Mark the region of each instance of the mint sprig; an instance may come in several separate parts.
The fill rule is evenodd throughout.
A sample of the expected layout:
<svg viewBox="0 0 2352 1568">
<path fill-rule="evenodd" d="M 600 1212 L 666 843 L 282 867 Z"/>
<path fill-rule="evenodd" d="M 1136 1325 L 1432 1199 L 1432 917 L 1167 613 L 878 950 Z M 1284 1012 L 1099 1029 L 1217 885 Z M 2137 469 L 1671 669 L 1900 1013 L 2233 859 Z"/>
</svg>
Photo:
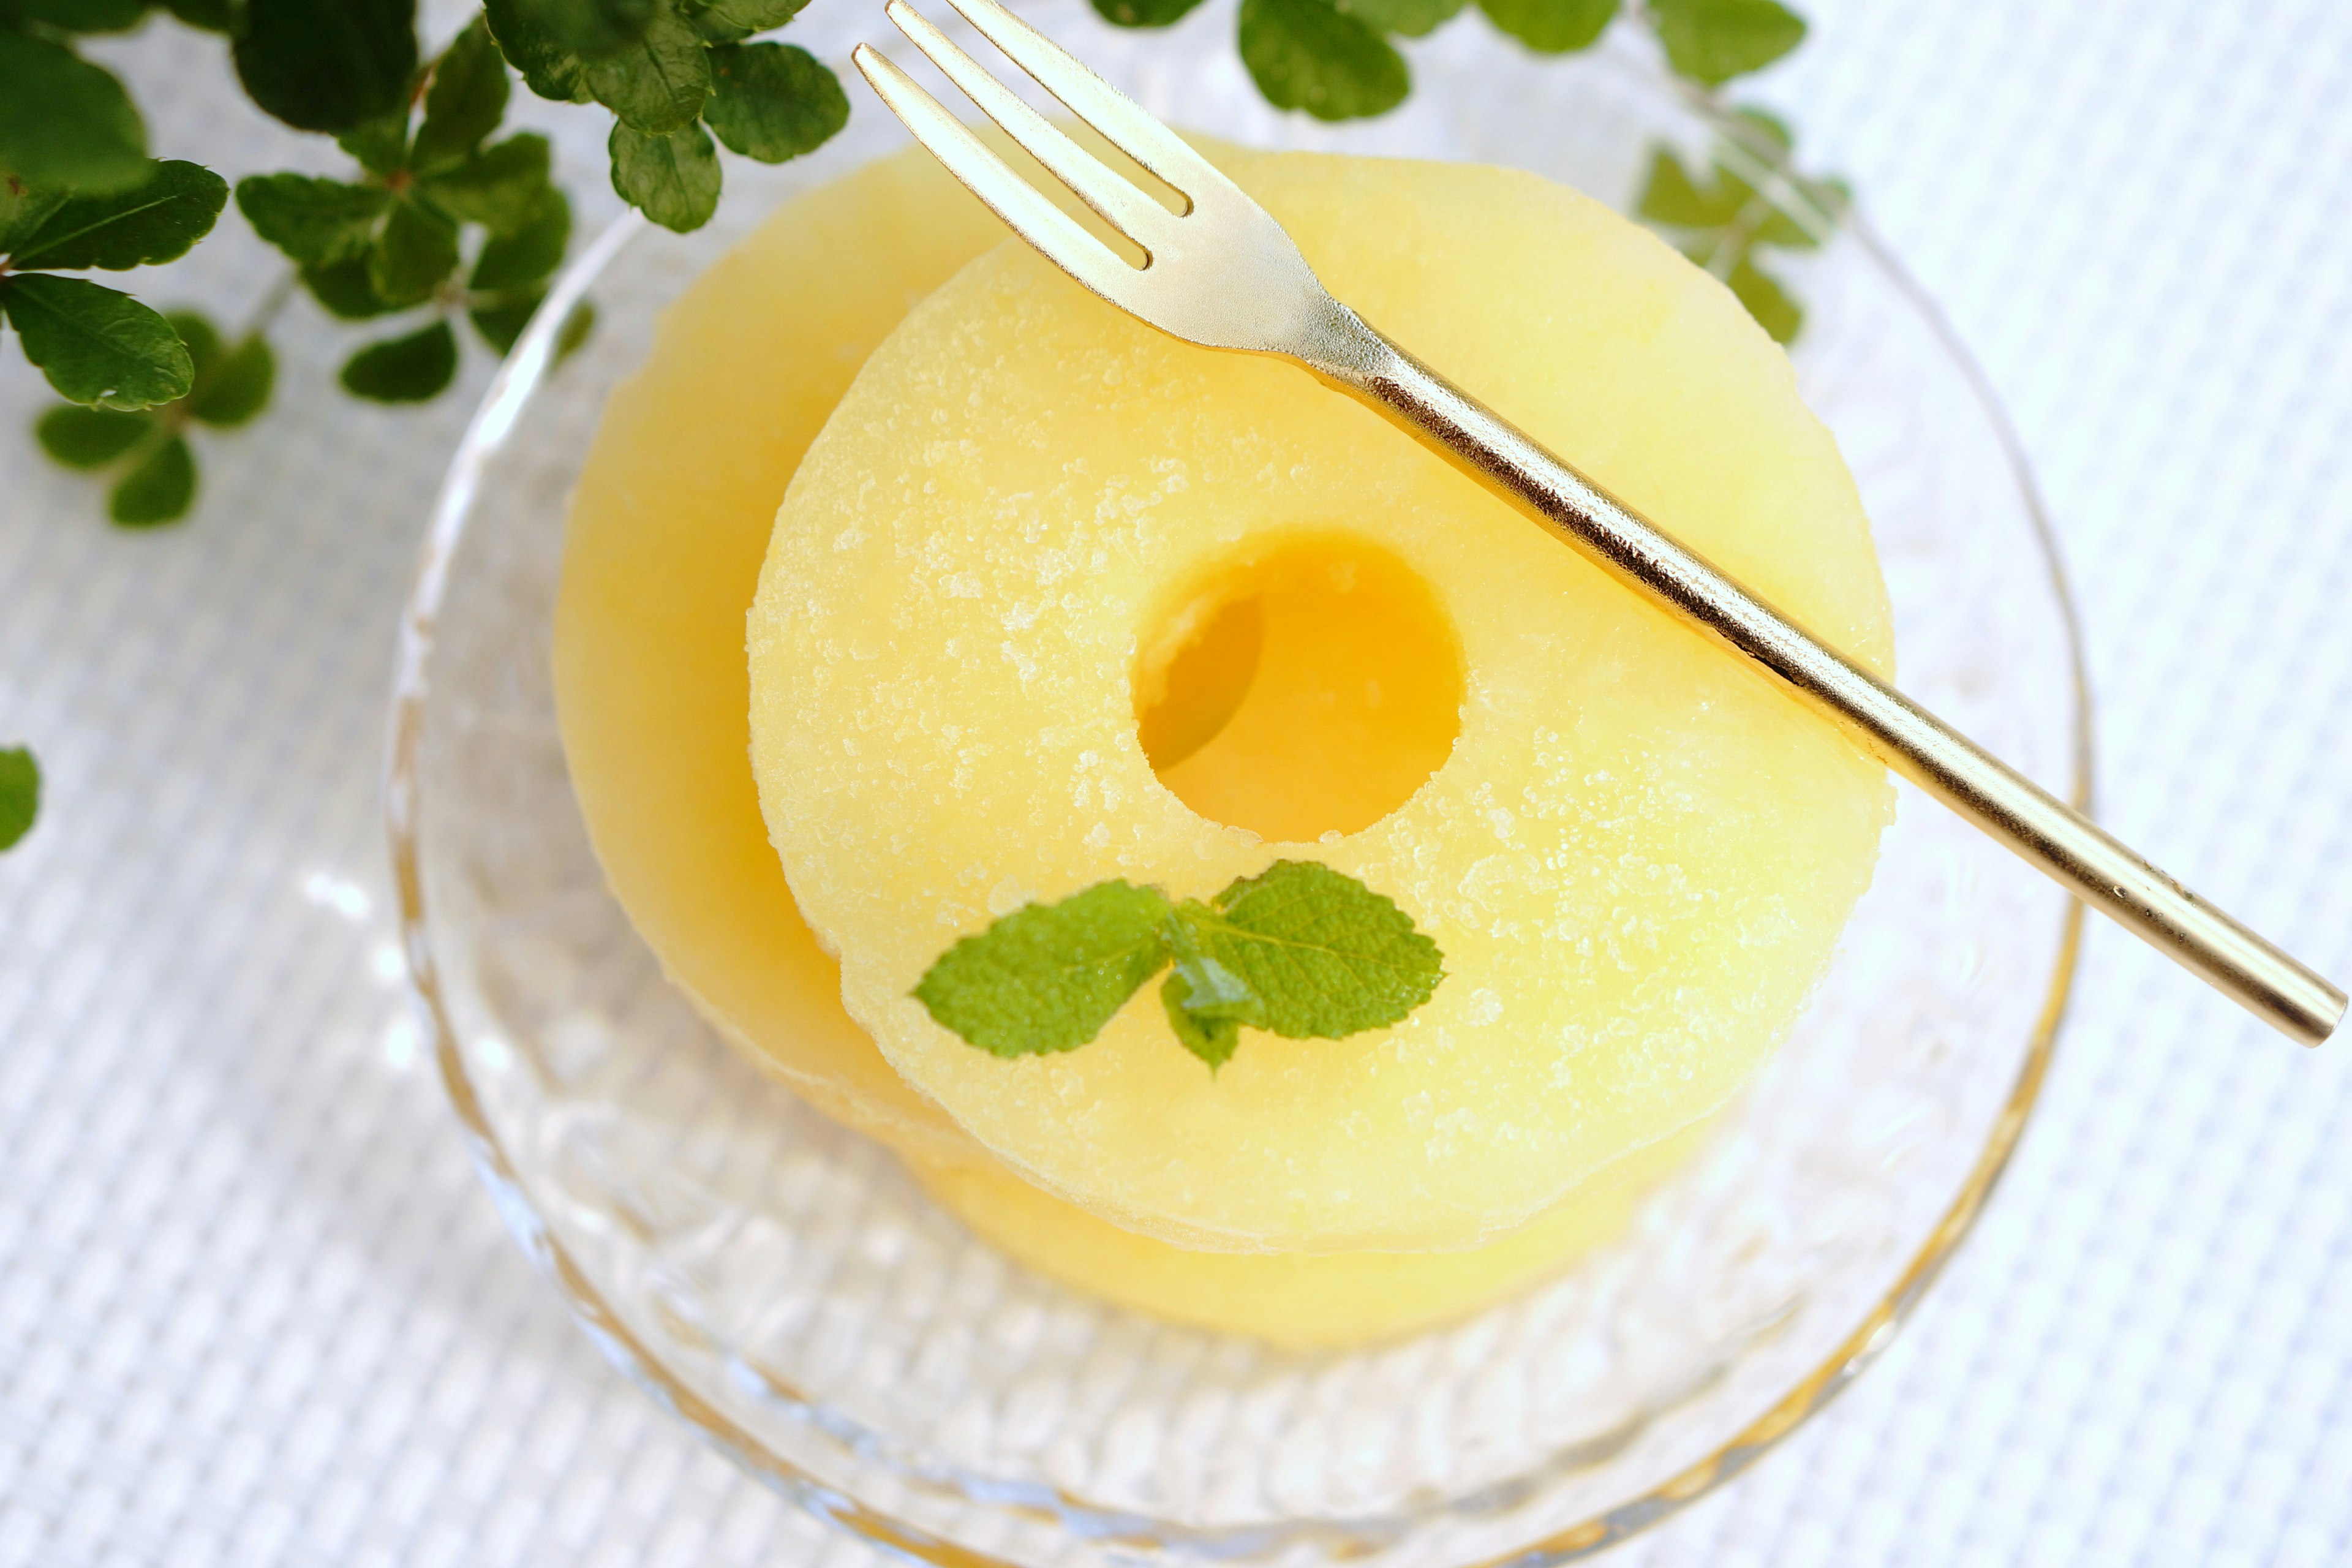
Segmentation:
<svg viewBox="0 0 2352 1568">
<path fill-rule="evenodd" d="M 1444 975 L 1441 952 L 1392 900 L 1319 862 L 1278 861 L 1257 877 L 1237 879 L 1210 900 L 1171 901 L 1160 889 L 1112 879 L 1056 902 L 1027 905 L 955 943 L 933 963 L 913 993 L 940 1025 L 979 1048 L 1004 1058 L 1068 1051 L 1090 1042 L 1138 990 L 1164 970 L 1162 1010 L 1180 1043 L 1215 1070 L 1233 1056 L 1244 1026 L 1291 1038 L 1339 1038 L 1398 1022 L 1428 999 Z"/>
</svg>

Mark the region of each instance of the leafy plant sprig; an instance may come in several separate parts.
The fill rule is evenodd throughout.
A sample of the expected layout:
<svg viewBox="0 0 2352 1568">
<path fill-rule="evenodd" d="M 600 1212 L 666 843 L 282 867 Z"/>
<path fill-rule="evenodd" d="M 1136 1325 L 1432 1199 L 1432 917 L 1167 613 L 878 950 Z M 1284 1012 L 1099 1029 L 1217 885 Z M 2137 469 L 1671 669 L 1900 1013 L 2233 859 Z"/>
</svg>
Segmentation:
<svg viewBox="0 0 2352 1568">
<path fill-rule="evenodd" d="M 1820 235 L 1790 214 L 1783 202 L 1751 182 L 1738 165 L 1756 166 L 1758 147 L 1769 151 L 1769 171 L 1832 222 L 1842 218 L 1851 203 L 1851 190 L 1841 178 L 1810 179 L 1790 166 L 1794 137 L 1786 123 L 1760 110 L 1747 108 L 1735 112 L 1753 134 L 1744 142 L 1722 142 L 1708 174 L 1696 174 L 1670 147 L 1657 146 L 1637 209 L 1641 216 L 1674 233 L 1686 256 L 1721 279 L 1776 342 L 1792 342 L 1802 326 L 1803 310 L 1783 284 L 1755 263 L 1755 252 L 1762 246 L 1810 251 L 1821 246 Z"/>
<path fill-rule="evenodd" d="M 1444 976 L 1440 950 L 1392 900 L 1320 862 L 1277 861 L 1256 878 L 1237 879 L 1210 900 L 1172 901 L 1158 889 L 1107 880 L 1053 904 L 1029 904 L 953 944 L 929 970 L 913 993 L 938 1023 L 981 1049 L 1004 1058 L 1068 1051 L 1090 1042 L 1139 989 L 1167 969 L 1160 993 L 1163 1014 L 1180 1043 L 1215 1071 L 1232 1058 L 1244 1026 L 1290 1038 L 1338 1038 L 1399 1022 L 1429 998 Z"/>
<path fill-rule="evenodd" d="M 1411 93 L 1410 68 L 1392 39 L 1423 37 L 1467 8 L 1468 0 L 1242 0 L 1236 30 L 1239 54 L 1263 95 L 1272 103 L 1330 121 L 1376 116 L 1396 107 Z M 1771 0 L 1476 0 L 1490 23 L 1538 54 L 1579 52 L 1595 44 L 1621 12 L 1632 15 L 1654 30 L 1671 70 L 1707 89 L 1775 62 L 1799 46 L 1807 31 L 1801 16 Z M 1117 26 L 1149 28 L 1171 26 L 1195 9 L 1202 0 L 1090 0 L 1097 13 Z"/>
<path fill-rule="evenodd" d="M 1242 0 L 1236 34 L 1240 57 L 1268 101 L 1330 121 L 1380 115 L 1399 105 L 1411 92 L 1410 68 L 1393 40 L 1423 37 L 1466 9 L 1469 0 Z M 1711 98 L 1722 84 L 1776 62 L 1802 43 L 1805 21 L 1776 0 L 1476 0 L 1488 23 L 1536 53 L 1555 56 L 1591 48 L 1622 15 L 1652 30 L 1670 69 Z M 1702 184 L 1661 145 L 1639 207 L 1643 216 L 1676 233 L 1687 254 L 1720 277 L 1777 342 L 1791 342 L 1801 324 L 1802 310 L 1780 282 L 1753 264 L 1758 245 L 1809 248 L 1819 241 L 1718 158 L 1712 184 Z M 1202 0 L 1091 0 L 1105 19 L 1129 27 L 1167 27 L 1191 13 Z M 1737 111 L 1778 148 L 1775 174 L 1788 174 L 1793 139 L 1786 124 L 1757 110 Z M 1841 181 L 1805 181 L 1789 174 L 1832 217 L 1843 213 L 1849 197 Z"/>
<path fill-rule="evenodd" d="M 834 73 L 798 47 L 749 39 L 790 22 L 807 0 L 488 0 L 486 17 L 502 49 L 534 93 L 555 101 L 600 102 L 616 117 L 608 143 L 614 191 L 656 223 L 682 232 L 699 227 L 715 211 L 723 182 L 711 135 L 737 153 L 773 164 L 813 151 L 846 124 L 848 100 Z"/>
<path fill-rule="evenodd" d="M 166 0 L 163 8 L 190 26 L 228 34 L 237 79 L 256 104 L 290 126 L 333 136 L 356 163 L 349 178 L 261 174 L 238 182 L 236 205 L 252 227 L 288 256 L 304 289 L 332 317 L 356 321 L 406 318 L 347 357 L 339 380 L 352 395 L 385 403 L 425 402 L 452 384 L 458 365 L 457 316 L 500 354 L 517 341 L 569 247 L 572 205 L 552 180 L 548 141 L 531 132 L 495 139 L 509 105 L 509 59 L 542 95 L 613 108 L 613 184 L 623 196 L 674 229 L 698 226 L 716 207 L 720 173 L 709 132 L 742 154 L 776 163 L 817 147 L 846 122 L 847 100 L 834 75 L 804 51 L 753 37 L 791 19 L 805 0 L 495 0 L 435 59 L 421 66 L 413 0 Z M 223 426 L 250 420 L 267 401 L 269 379 L 236 381 L 261 397 L 229 419 L 217 398 L 194 396 L 197 347 L 177 337 L 169 320 L 117 290 L 51 273 L 148 265 L 182 255 L 220 214 L 226 184 L 194 163 L 148 160 L 144 124 L 121 81 L 77 52 L 81 37 L 143 26 L 153 0 L 0 0 L 0 313 L 63 398 L 88 410 L 156 414 L 142 425 L 47 412 L 36 430 L 52 458 L 114 478 L 108 510 L 117 522 L 143 527 L 184 515 L 197 490 L 194 454 L 180 435 L 192 421 Z M 117 206 L 107 246 L 60 247 L 59 234 L 105 202 Z M 275 292 L 234 350 L 240 366 L 273 359 L 265 333 L 283 298 Z M 585 306 L 563 325 L 558 353 L 575 348 L 593 322 Z"/>
<path fill-rule="evenodd" d="M 509 89 L 506 64 L 479 17 L 444 50 L 401 104 L 338 138 L 359 165 L 356 180 L 335 180 L 289 173 L 247 176 L 236 187 L 237 208 L 258 235 L 288 256 L 310 294 L 332 315 L 355 321 L 409 313 L 404 331 L 366 344 L 347 359 L 339 379 L 355 395 L 388 403 L 427 401 L 446 388 L 455 377 L 459 350 L 451 318 L 462 311 L 495 353 L 509 349 L 546 291 L 546 280 L 562 261 L 572 226 L 569 200 L 551 181 L 551 148 L 545 137 L 527 132 L 492 142 L 506 111 Z M 583 314 L 570 331 L 583 335 L 590 318 Z"/>
<path fill-rule="evenodd" d="M 108 509 L 111 521 L 124 527 L 147 527 L 175 521 L 189 510 L 196 482 L 196 466 L 185 436 L 193 424 L 225 429 L 245 425 L 267 405 L 276 377 L 275 357 L 265 337 L 249 330 L 234 345 L 226 344 L 210 320 L 196 312 L 174 312 L 163 318 L 189 354 L 194 372 L 188 392 L 166 405 L 133 411 L 60 403 L 42 416 L 35 430 L 39 444 L 53 459 L 69 468 L 103 473 L 113 479 Z"/>
</svg>

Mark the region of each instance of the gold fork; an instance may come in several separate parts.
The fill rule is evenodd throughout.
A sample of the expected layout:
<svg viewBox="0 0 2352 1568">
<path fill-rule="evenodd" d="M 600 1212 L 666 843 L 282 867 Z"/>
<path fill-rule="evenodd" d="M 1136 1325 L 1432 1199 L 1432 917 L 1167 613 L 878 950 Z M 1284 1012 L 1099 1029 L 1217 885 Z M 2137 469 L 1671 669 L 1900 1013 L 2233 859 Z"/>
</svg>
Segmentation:
<svg viewBox="0 0 2352 1568">
<path fill-rule="evenodd" d="M 2314 1047 L 2330 1036 L 2346 1010 L 2346 994 L 2222 912 L 2208 905 L 2096 826 L 1795 625 L 1372 328 L 1329 294 L 1276 221 L 1183 141 L 995 0 L 949 0 L 964 18 L 1077 117 L 1183 199 L 1175 213 L 1076 146 L 903 0 L 887 0 L 887 17 L 1011 138 L 1145 257 L 1139 267 L 1113 251 L 1015 174 L 940 103 L 871 46 L 859 44 L 852 58 L 877 92 L 928 150 L 1025 240 L 1087 289 L 1148 324 L 1195 345 L 1285 357 L 1361 401 L 1624 582 L 1705 628 L 1846 727 L 1873 753 L 2047 874 L 2286 1035 Z"/>
</svg>

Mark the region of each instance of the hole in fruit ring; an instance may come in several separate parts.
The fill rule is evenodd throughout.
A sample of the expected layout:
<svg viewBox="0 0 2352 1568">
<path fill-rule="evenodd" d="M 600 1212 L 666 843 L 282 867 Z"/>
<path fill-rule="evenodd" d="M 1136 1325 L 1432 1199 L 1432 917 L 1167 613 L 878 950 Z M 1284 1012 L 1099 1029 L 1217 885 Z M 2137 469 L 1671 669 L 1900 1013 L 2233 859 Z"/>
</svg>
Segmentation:
<svg viewBox="0 0 2352 1568">
<path fill-rule="evenodd" d="M 1464 679 L 1458 637 L 1423 578 L 1393 553 L 1358 537 L 1329 533 L 1288 539 L 1213 569 L 1174 600 L 1140 641 L 1133 684 L 1139 740 L 1159 780 L 1198 815 L 1274 841 L 1305 841 L 1366 829 L 1403 804 L 1446 760 L 1459 733 Z"/>
</svg>

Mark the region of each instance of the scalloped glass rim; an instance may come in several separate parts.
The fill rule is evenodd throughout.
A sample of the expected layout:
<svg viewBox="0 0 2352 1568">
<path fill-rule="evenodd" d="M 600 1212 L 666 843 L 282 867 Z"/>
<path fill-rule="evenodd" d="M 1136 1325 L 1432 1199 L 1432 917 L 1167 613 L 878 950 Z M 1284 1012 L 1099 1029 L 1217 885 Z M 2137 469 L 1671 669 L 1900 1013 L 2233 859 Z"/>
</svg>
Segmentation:
<svg viewBox="0 0 2352 1568">
<path fill-rule="evenodd" d="M 426 907 L 419 835 L 420 763 L 435 638 L 454 563 L 489 466 L 504 448 L 551 363 L 557 323 L 645 225 L 633 214 L 610 226 L 567 270 L 495 379 L 454 458 L 432 518 L 417 578 L 402 621 L 391 720 L 386 795 L 393 864 L 411 982 L 433 1036 L 443 1079 L 478 1166 L 509 1228 L 613 1362 L 747 1469 L 819 1517 L 872 1542 L 922 1562 L 970 1565 L 1008 1563 L 918 1526 L 848 1493 L 784 1457 L 699 1392 L 632 1328 L 544 1215 L 486 1111 L 449 1008 Z M 1674 1512 L 1744 1468 L 1821 1407 L 1884 1350 L 1972 1226 L 2015 1146 L 2041 1088 L 2071 991 L 2083 917 L 2080 905 L 2069 905 L 2061 921 L 2049 983 L 2014 1080 L 1971 1167 L 1895 1282 L 1833 1348 L 1728 1440 L 1657 1485 L 1487 1562 L 1559 1563 L 1602 1549 Z M 1939 312 L 1857 217 L 1845 233 L 1918 314 L 1972 394 L 2006 461 L 2059 607 L 2073 690 L 2072 799 L 2087 806 L 2092 766 L 2091 712 L 2073 600 L 2026 462 L 1997 401 Z M 1053 1519 L 1076 1537 L 1111 1538 L 1219 1556 L 1246 1555 L 1286 1532 L 1192 1531 L 1054 1492 L 1001 1484 L 958 1477 L 955 1484 L 974 1498 Z M 1749 127 L 1678 81 L 1671 88 L 1685 108 L 1759 158 L 1770 155 Z M 1311 1528 L 1378 1540 L 1410 1521 L 1369 1519 L 1311 1521 Z M 1775 194 L 1801 223 L 1825 236 L 1835 225 L 1785 187 Z M 1659 89 L 1657 74 L 1633 50 L 1602 50 Z M 737 1363 L 736 1378 L 761 1374 Z"/>
</svg>

